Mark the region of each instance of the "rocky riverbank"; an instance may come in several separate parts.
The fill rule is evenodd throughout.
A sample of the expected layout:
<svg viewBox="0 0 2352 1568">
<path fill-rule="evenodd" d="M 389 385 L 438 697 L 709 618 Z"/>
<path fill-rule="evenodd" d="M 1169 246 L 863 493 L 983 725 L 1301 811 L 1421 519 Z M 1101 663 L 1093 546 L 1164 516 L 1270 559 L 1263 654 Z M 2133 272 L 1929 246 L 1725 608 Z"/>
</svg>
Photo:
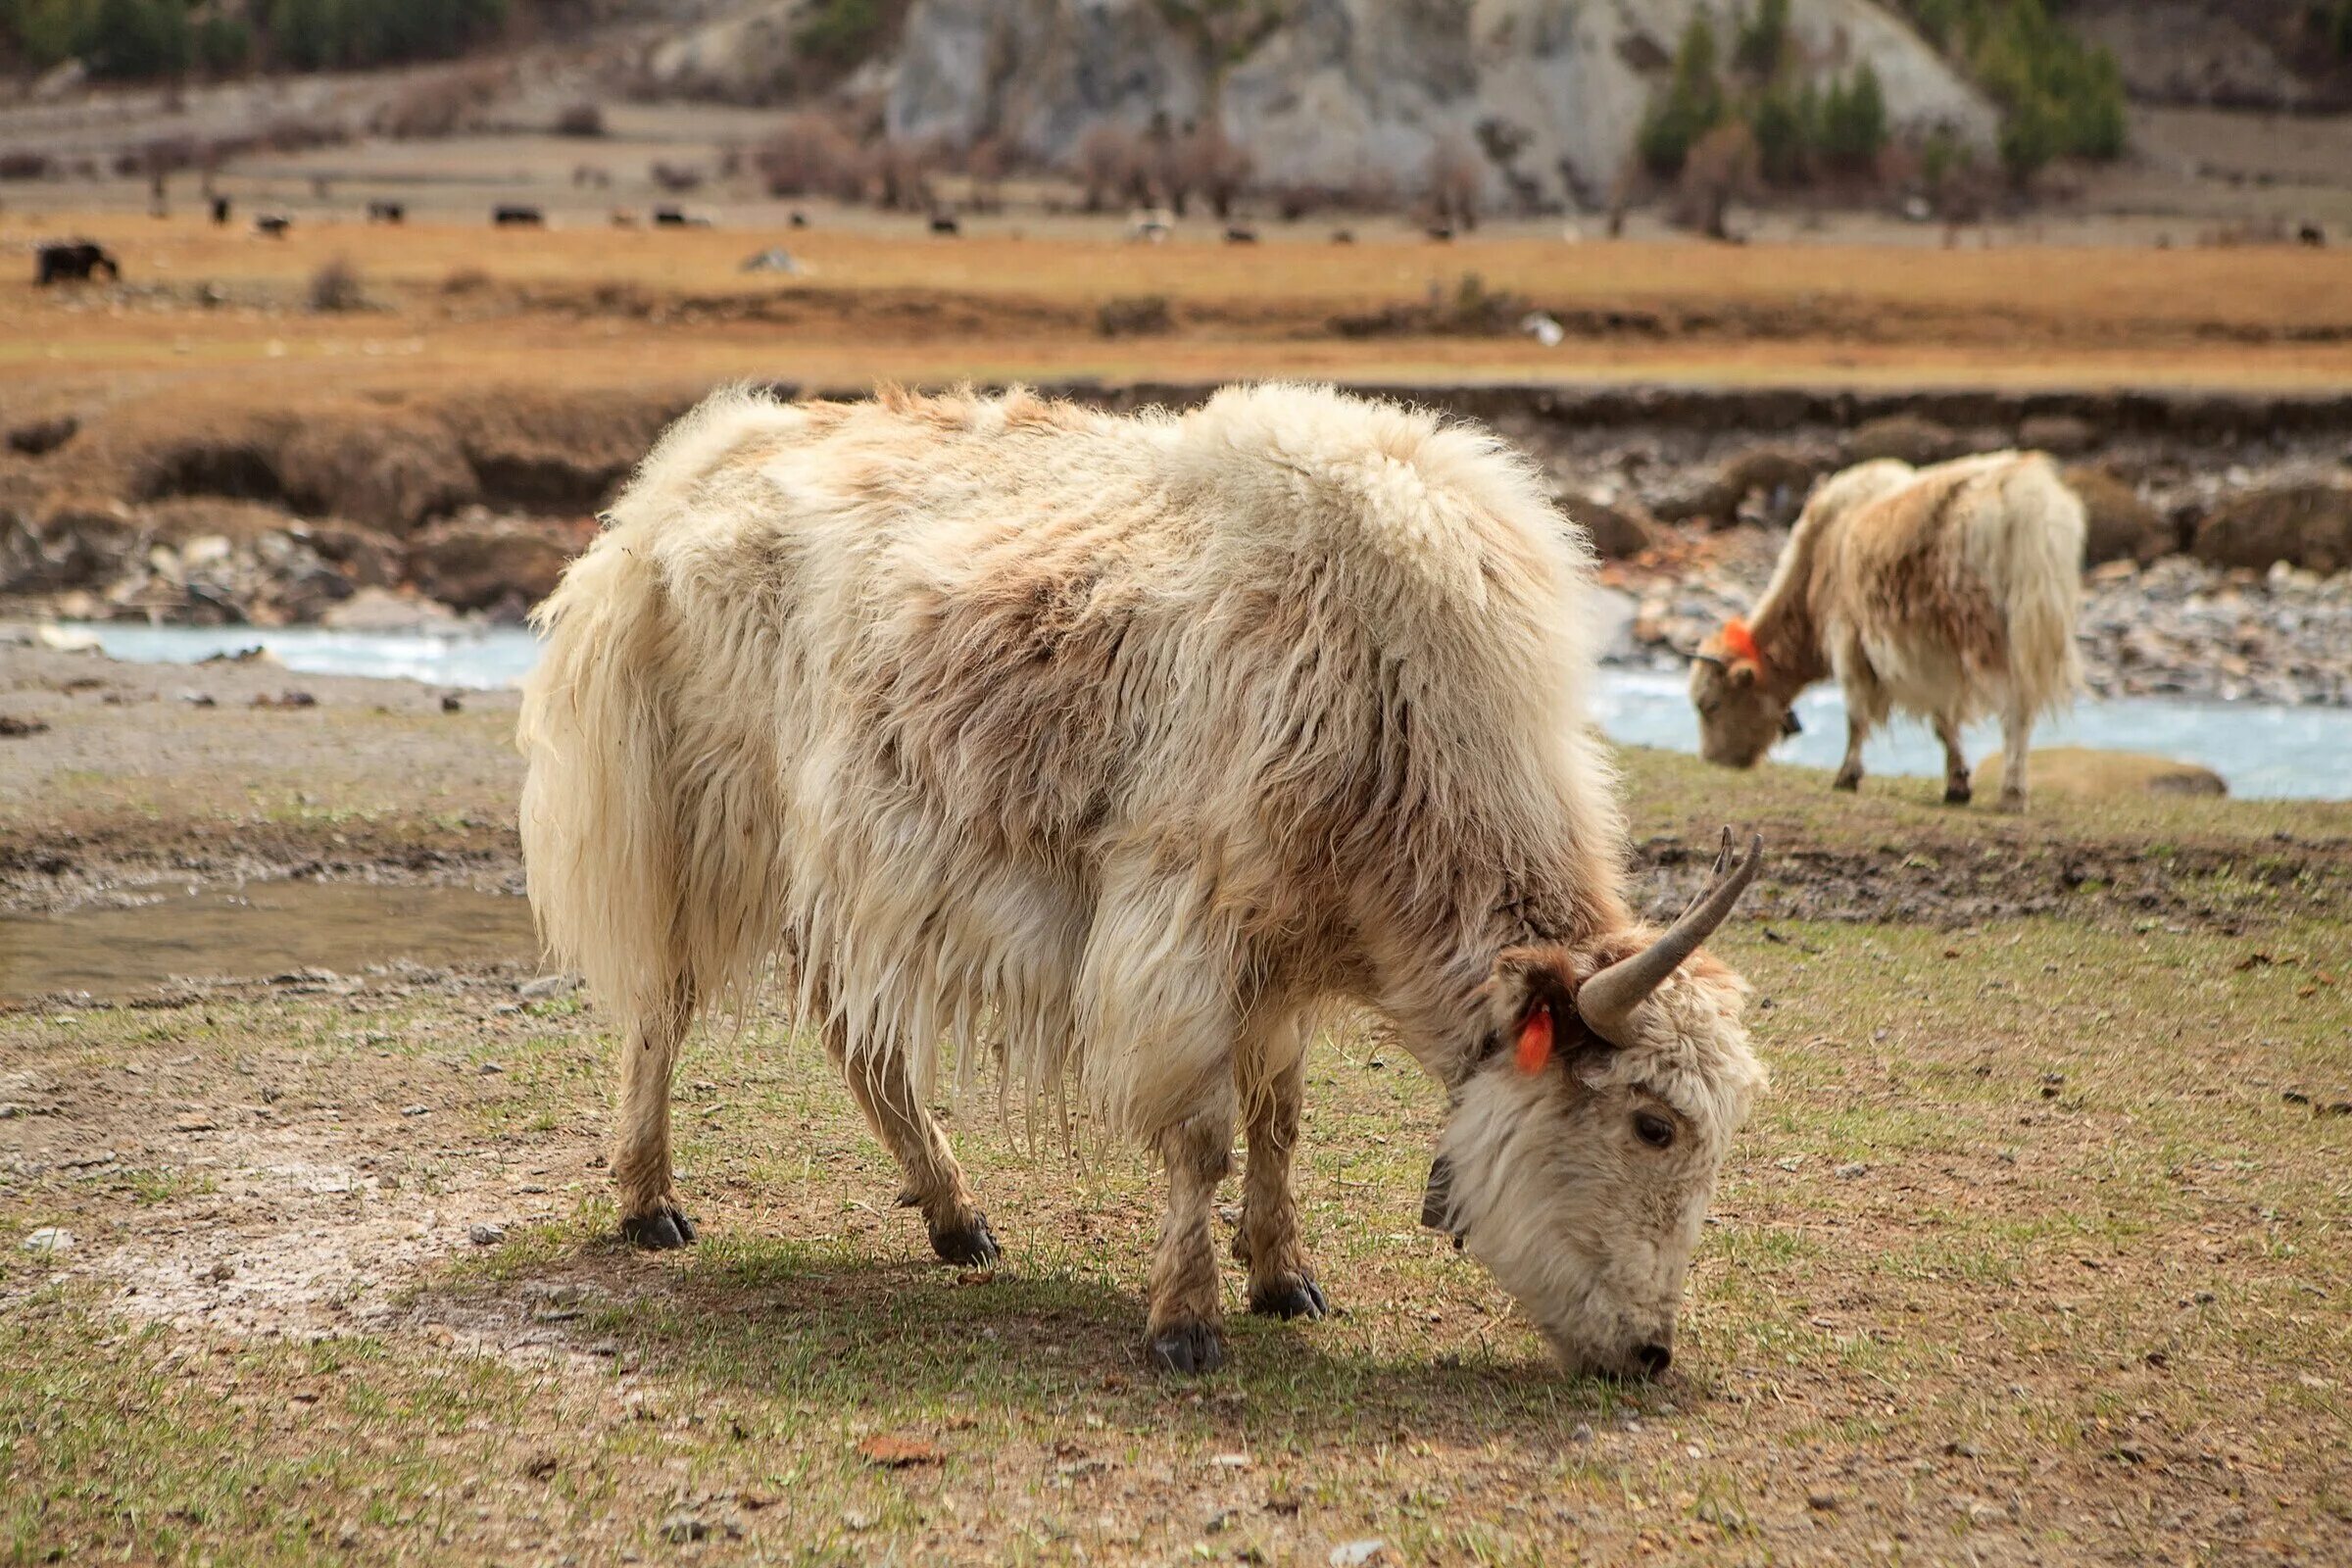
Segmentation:
<svg viewBox="0 0 2352 1568">
<path fill-rule="evenodd" d="M 1631 596 L 1615 660 L 1638 664 L 1679 662 L 1721 618 L 1752 605 L 1812 484 L 1845 465 L 1882 456 L 1922 464 L 2013 445 L 2051 451 L 2091 514 L 2082 640 L 2093 692 L 2288 704 L 2352 705 L 2352 401 L 1922 393 L 1913 396 L 1503 388 L 1373 388 L 1493 423 L 1547 469 L 1562 507 L 1591 531 L 1612 583 Z M 137 405 L 82 419 L 55 415 L 8 426 L 0 466 L 0 616 L 193 624 L 318 624 L 352 630 L 430 629 L 467 616 L 515 623 L 595 533 L 594 513 L 692 390 L 670 387 L 640 396 L 479 393 L 290 414 L 191 412 Z M 1054 390 L 1106 408 L 1197 402 L 1203 388 L 1072 386 Z"/>
</svg>

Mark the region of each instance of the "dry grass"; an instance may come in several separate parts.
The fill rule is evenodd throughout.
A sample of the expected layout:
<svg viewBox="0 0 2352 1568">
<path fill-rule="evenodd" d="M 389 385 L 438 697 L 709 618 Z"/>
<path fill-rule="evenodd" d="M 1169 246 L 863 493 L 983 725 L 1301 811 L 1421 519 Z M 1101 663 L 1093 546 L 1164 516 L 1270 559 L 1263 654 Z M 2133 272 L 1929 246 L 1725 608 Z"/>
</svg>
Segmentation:
<svg viewBox="0 0 2352 1568">
<path fill-rule="evenodd" d="M 2337 252 L 2003 249 L 1999 251 L 1585 243 L 1495 236 L 1443 247 L 1397 236 L 1340 247 L 1271 235 L 1268 244 L 1132 246 L 1115 239 L 1025 238 L 984 228 L 942 243 L 902 225 L 796 231 L 556 229 L 524 235 L 421 221 L 354 238 L 350 228 L 305 222 L 275 245 L 202 223 L 93 217 L 79 225 L 122 252 L 134 286 L 217 284 L 234 295 L 296 301 L 302 281 L 337 252 L 351 252 L 390 309 L 357 323 L 271 309 L 206 310 L 178 294 L 110 312 L 18 282 L 0 283 L 0 386 L 114 392 L 140 383 L 279 398 L 323 385 L 419 386 L 454 380 L 615 385 L 655 374 L 689 382 L 749 373 L 823 385 L 1009 377 L 1218 378 L 1274 374 L 1407 380 L 1699 378 L 1731 382 L 2193 385 L 2334 388 L 2352 377 L 2352 269 Z M 1328 320 L 1450 293 L 1471 270 L 1489 287 L 1564 315 L 1632 325 L 1580 327 L 1555 351 L 1519 337 L 1334 339 Z M 1163 294 L 1186 327 L 1165 339 L 1103 340 L 1095 312 L 1115 297 Z M 873 307 L 795 321 L 788 333 L 746 316 L 745 303 L 810 290 Z M 743 257 L 781 242 L 809 270 L 795 279 L 739 272 Z M 31 238 L 34 220 L 0 215 L 0 247 Z M 445 296 L 445 279 L 478 270 L 489 285 Z M 598 311 L 599 294 L 643 303 L 622 317 Z"/>
</svg>

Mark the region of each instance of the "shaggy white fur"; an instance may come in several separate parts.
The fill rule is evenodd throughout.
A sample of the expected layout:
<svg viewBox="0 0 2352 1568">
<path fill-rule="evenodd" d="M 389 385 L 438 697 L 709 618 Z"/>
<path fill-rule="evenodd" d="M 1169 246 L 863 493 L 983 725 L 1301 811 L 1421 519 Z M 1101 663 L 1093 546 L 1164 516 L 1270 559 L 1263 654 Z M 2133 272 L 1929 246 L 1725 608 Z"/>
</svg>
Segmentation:
<svg viewBox="0 0 2352 1568">
<path fill-rule="evenodd" d="M 2015 810 L 2025 806 L 2024 760 L 2034 719 L 2071 702 L 2082 678 L 2074 638 L 2084 524 L 2082 506 L 2043 453 L 1998 452 L 1919 469 L 1888 459 L 1858 465 L 1825 482 L 1808 502 L 1752 618 L 1753 657 L 1727 631 L 1704 644 L 1690 684 L 1711 760 L 1751 766 L 1778 737 L 1791 700 L 1811 681 L 1833 674 L 1845 692 L 1850 749 L 1837 782 L 1850 789 L 1860 780 L 1862 741 L 1894 710 L 1934 722 L 1946 747 L 1948 798 L 1967 800 L 1968 771 L 1959 748 L 1960 727 L 1992 712 L 2002 717 L 2006 755 L 2002 806 Z"/>
<path fill-rule="evenodd" d="M 1487 433 L 1313 387 L 1229 389 L 1193 414 L 1119 418 L 1014 394 L 790 406 L 742 390 L 713 397 L 667 433 L 540 614 L 549 650 L 525 690 L 523 834 L 534 906 L 551 949 L 583 971 L 632 1052 L 621 1177 L 624 1216 L 669 1206 L 665 1081 L 678 1035 L 696 1011 L 744 1000 L 774 966 L 808 1021 L 924 1137 L 920 1102 L 949 1060 L 962 1079 L 993 1054 L 1034 1108 L 1071 1090 L 1100 1125 L 1211 1173 L 1238 1120 L 1296 1119 L 1296 1069 L 1324 1008 L 1355 1004 L 1385 1014 L 1433 1074 L 1457 1083 L 1481 1061 L 1498 954 L 1552 943 L 1558 971 L 1640 940 L 1619 893 L 1624 838 L 1606 759 L 1585 729 L 1590 555 L 1526 466 Z M 1630 1052 L 1617 1072 L 1705 1130 L 1702 1191 L 1759 1075 L 1738 1026 L 1737 981 L 1700 962 L 1667 988 L 1706 993 L 1702 1005 L 1660 1004 L 1656 1060 Z M 909 1176 L 938 1237 L 977 1219 L 945 1177 Z M 1687 1240 L 1643 1289 L 1678 1288 Z M 1630 1328 L 1585 1348 L 1622 1363 Z"/>
</svg>

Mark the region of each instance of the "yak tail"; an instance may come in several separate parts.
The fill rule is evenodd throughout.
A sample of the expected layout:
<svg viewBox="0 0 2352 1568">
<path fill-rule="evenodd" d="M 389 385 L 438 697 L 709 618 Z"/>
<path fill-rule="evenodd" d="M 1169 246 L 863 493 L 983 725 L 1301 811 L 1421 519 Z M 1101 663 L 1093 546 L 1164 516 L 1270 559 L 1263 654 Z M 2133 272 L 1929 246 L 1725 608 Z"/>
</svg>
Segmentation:
<svg viewBox="0 0 2352 1568">
<path fill-rule="evenodd" d="M 516 739 L 528 764 L 519 808 L 529 898 L 542 942 L 556 961 L 581 973 L 624 1039 L 674 1009 L 692 1010 L 689 960 L 682 938 L 678 807 L 672 786 L 670 722 L 659 678 L 669 619 L 665 589 L 651 564 L 608 537 L 576 562 L 533 617 L 546 642 L 541 661 L 525 683 Z"/>
<path fill-rule="evenodd" d="M 2082 670 L 2076 639 L 2085 529 L 2085 509 L 2046 457 L 2035 454 L 2017 466 L 2004 479 L 2004 512 L 2010 530 L 2005 599 L 2013 703 L 2030 713 L 2044 714 L 2068 707 L 2082 684 Z"/>
</svg>

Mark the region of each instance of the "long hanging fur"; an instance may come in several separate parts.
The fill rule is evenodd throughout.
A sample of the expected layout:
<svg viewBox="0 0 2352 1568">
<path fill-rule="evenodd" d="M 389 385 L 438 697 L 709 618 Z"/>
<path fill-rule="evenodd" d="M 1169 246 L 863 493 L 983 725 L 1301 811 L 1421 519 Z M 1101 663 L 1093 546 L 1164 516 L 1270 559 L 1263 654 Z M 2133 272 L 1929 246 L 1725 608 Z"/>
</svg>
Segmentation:
<svg viewBox="0 0 2352 1568">
<path fill-rule="evenodd" d="M 1033 1104 L 1070 1086 L 1112 1133 L 1150 1139 L 1241 1070 L 1245 1097 L 1298 1059 L 1318 1007 L 1341 998 L 1446 1027 L 1503 945 L 1620 928 L 1623 832 L 1603 753 L 1585 728 L 1590 555 L 1524 466 L 1489 434 L 1314 387 L 1229 389 L 1193 414 L 1120 418 L 1014 393 L 790 406 L 745 390 L 716 394 L 667 433 L 538 617 L 548 651 L 527 684 L 518 739 L 529 762 L 521 824 L 534 907 L 551 951 L 582 971 L 623 1035 L 669 1008 L 724 1006 L 777 972 L 806 1024 L 836 1023 L 855 1062 L 893 1053 L 926 1094 L 947 1055 L 964 1072 L 995 1052 Z"/>
<path fill-rule="evenodd" d="M 1919 469 L 1889 459 L 1860 464 L 1827 481 L 1809 502 L 1754 612 L 1758 623 L 1795 621 L 1831 662 L 1849 639 L 1900 706 L 1929 716 L 1948 711 L 1968 722 L 1993 711 L 2044 715 L 2069 704 L 2082 684 L 2076 631 L 2084 511 L 2046 454 L 2000 451 Z"/>
</svg>

